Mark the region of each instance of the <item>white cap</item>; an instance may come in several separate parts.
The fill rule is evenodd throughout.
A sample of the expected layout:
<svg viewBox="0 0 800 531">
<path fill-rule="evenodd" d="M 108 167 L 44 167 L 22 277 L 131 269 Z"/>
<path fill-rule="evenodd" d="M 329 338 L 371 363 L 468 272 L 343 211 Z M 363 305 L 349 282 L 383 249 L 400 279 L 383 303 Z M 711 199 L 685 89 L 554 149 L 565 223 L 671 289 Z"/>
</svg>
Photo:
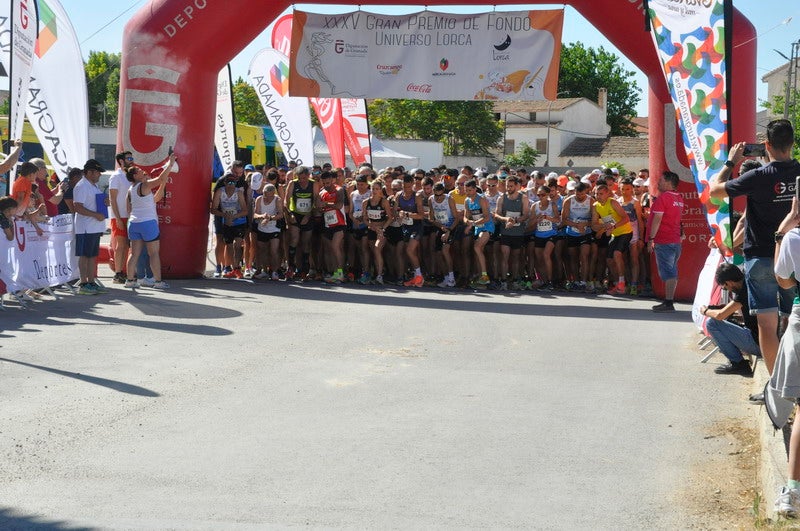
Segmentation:
<svg viewBox="0 0 800 531">
<path fill-rule="evenodd" d="M 644 179 L 640 178 L 636 178 L 633 182 L 633 186 L 645 186 L 646 181 Z"/>
<path fill-rule="evenodd" d="M 619 169 L 615 167 L 613 168 L 611 168 L 611 170 L 612 174 L 619 175 Z"/>
<path fill-rule="evenodd" d="M 536 186 L 535 180 L 531 179 L 532 180 L 529 180 L 526 186 L 526 188 L 527 190 L 534 189 Z"/>
<path fill-rule="evenodd" d="M 566 184 L 566 190 L 569 191 L 573 191 L 576 189 L 577 185 L 577 184 L 575 181 L 571 180 Z"/>
<path fill-rule="evenodd" d="M 650 184 L 650 179 L 648 178 L 649 179 L 645 180 L 643 185 L 645 186 L 649 186 Z"/>
<path fill-rule="evenodd" d="M 550 172 L 547 176 L 548 180 L 549 179 L 553 178 L 556 179 L 560 176 L 555 172 Z"/>
<path fill-rule="evenodd" d="M 582 182 L 587 184 L 591 184 L 591 181 L 588 175 L 584 175 L 580 180 Z"/>
<path fill-rule="evenodd" d="M 595 169 L 591 172 L 592 174 L 601 175 L 602 173 L 600 169 L 599 169 Z"/>
</svg>

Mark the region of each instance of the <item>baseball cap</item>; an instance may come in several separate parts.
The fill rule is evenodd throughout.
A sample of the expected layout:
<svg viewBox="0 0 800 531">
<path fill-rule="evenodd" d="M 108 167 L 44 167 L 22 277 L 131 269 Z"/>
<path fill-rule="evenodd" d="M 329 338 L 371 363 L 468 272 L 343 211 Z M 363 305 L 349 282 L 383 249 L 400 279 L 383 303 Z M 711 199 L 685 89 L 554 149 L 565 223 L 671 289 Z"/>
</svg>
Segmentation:
<svg viewBox="0 0 800 531">
<path fill-rule="evenodd" d="M 83 167 L 84 171 L 95 170 L 100 172 L 104 172 L 105 170 L 101 164 L 95 159 L 90 159 L 86 161 Z"/>
<path fill-rule="evenodd" d="M 616 175 L 620 175 L 618 174 L 620 173 L 618 168 L 614 167 L 615 168 L 611 168 L 611 172 Z"/>
<path fill-rule="evenodd" d="M 574 181 L 571 180 L 567 182 L 566 186 L 566 190 L 570 191 L 574 191 L 576 189 L 577 185 L 578 184 Z"/>
<path fill-rule="evenodd" d="M 600 174 L 601 176 L 602 172 L 601 170 L 596 168 L 597 169 L 592 170 L 592 172 L 591 173 L 599 176 Z"/>
<path fill-rule="evenodd" d="M 560 176 L 555 172 L 550 172 L 549 174 L 548 172 L 547 178 L 549 179 L 554 178 L 556 179 Z"/>
<path fill-rule="evenodd" d="M 248 164 L 244 166 L 244 169 L 248 171 L 255 171 L 255 167 L 251 164 Z"/>
<path fill-rule="evenodd" d="M 633 186 L 645 186 L 646 181 L 644 179 L 640 178 L 636 178 L 633 182 Z"/>
<path fill-rule="evenodd" d="M 558 186 L 566 186 L 570 180 L 569 179 L 566 175 L 561 175 L 560 177 L 559 175 L 557 182 Z"/>
</svg>

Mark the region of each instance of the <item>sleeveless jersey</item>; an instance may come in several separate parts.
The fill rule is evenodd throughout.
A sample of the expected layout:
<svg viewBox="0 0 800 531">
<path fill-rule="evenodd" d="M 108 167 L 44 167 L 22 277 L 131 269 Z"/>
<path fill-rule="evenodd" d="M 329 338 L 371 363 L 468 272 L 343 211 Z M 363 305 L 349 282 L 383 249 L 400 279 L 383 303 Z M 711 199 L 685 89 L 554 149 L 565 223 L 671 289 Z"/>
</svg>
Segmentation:
<svg viewBox="0 0 800 531">
<path fill-rule="evenodd" d="M 600 218 L 606 223 L 616 223 L 622 219 L 612 207 L 612 199 L 609 198 L 604 205 L 596 201 L 594 204 Z M 618 236 L 632 232 L 632 228 L 629 221 L 623 225 L 619 226 L 611 231 L 611 236 Z"/>
<path fill-rule="evenodd" d="M 588 223 L 584 233 L 580 233 L 577 229 L 571 226 L 567 226 L 567 234 L 571 236 L 583 236 L 592 230 L 588 225 L 591 220 L 591 210 L 592 202 L 589 196 L 586 197 L 583 202 L 578 202 L 575 196 L 569 197 L 570 210 L 568 220 L 574 223 Z"/>
<path fill-rule="evenodd" d="M 384 208 L 382 204 L 382 200 L 377 203 L 378 204 L 373 204 L 373 199 L 371 196 L 368 200 L 366 207 L 367 218 L 373 222 L 384 222 L 388 217 L 387 213 Z"/>
<path fill-rule="evenodd" d="M 522 210 L 523 200 L 528 200 L 521 193 L 517 193 L 516 199 L 512 199 L 506 194 L 503 198 L 502 209 L 498 213 L 500 216 L 518 218 L 522 215 Z M 521 223 L 518 223 L 510 228 L 506 225 L 503 226 L 503 234 L 509 236 L 523 236 L 525 233 L 525 225 Z"/>
<path fill-rule="evenodd" d="M 362 221 L 362 209 L 364 200 L 369 199 L 372 193 L 369 188 L 364 194 L 359 193 L 357 189 L 350 193 L 350 195 L 353 208 L 353 212 L 352 216 L 355 224 L 358 228 L 363 228 L 364 224 Z"/>
<path fill-rule="evenodd" d="M 260 208 L 255 213 L 259 215 L 264 215 L 275 216 L 279 214 L 277 209 L 278 199 L 277 193 L 271 203 L 267 204 L 265 200 L 262 200 Z M 277 225 L 278 221 L 274 220 L 267 221 L 262 219 L 258 226 L 259 232 L 272 233 L 281 232 Z"/>
<path fill-rule="evenodd" d="M 334 227 L 346 225 L 344 210 L 344 206 L 340 208 L 323 211 L 323 215 L 325 227 Z M 323 189 L 320 193 L 320 198 L 323 203 L 334 203 L 337 201 L 340 189 L 338 186 L 334 186 L 334 190 L 330 191 Z"/>
<path fill-rule="evenodd" d="M 401 193 L 397 196 L 398 210 L 413 213 L 417 213 L 416 198 L 416 193 L 412 193 L 411 198 L 405 198 L 404 193 Z M 402 224 L 410 226 L 420 222 L 417 220 L 407 217 L 402 220 Z"/>
<path fill-rule="evenodd" d="M 537 224 L 534 233 L 537 238 L 546 238 L 551 237 L 557 234 L 557 224 L 550 220 L 541 219 Z M 551 216 L 556 216 L 555 205 L 552 201 L 548 203 L 547 207 L 543 208 L 541 206 L 541 202 L 537 201 L 532 207 L 536 216 L 544 215 Z"/>
<path fill-rule="evenodd" d="M 235 190 L 232 196 L 228 196 L 224 187 L 221 192 L 219 207 L 221 211 L 227 214 L 234 214 L 239 211 L 239 200 L 238 189 Z M 232 223 L 233 227 L 247 223 L 247 216 L 242 216 L 244 217 L 235 218 Z"/>
<path fill-rule="evenodd" d="M 465 207 L 469 212 L 470 218 L 475 221 L 483 218 L 480 198 L 485 197 L 481 194 L 477 194 L 473 200 L 467 197 L 465 201 Z M 490 217 L 489 221 L 484 222 L 482 225 L 477 225 L 476 227 L 490 232 L 494 232 L 494 224 Z"/>
<path fill-rule="evenodd" d="M 307 215 L 311 213 L 313 206 L 313 194 L 314 182 L 310 179 L 305 188 L 301 188 L 299 180 L 293 180 L 294 184 L 292 194 L 289 200 L 288 210 L 295 214 Z"/>
<path fill-rule="evenodd" d="M 447 227 L 451 227 L 454 221 L 454 217 L 449 204 L 449 200 L 447 196 L 443 195 L 443 201 L 437 202 L 435 198 L 430 198 L 430 208 L 433 210 L 434 218 L 437 222 Z"/>
</svg>

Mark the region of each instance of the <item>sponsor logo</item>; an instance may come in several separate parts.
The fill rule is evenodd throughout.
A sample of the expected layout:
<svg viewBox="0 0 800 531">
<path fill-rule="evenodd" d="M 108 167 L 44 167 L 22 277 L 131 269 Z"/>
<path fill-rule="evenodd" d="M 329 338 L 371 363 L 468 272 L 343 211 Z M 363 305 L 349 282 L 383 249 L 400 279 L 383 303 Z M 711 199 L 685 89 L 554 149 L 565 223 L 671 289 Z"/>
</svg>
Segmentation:
<svg viewBox="0 0 800 531">
<path fill-rule="evenodd" d="M 404 65 L 383 65 L 379 64 L 375 66 L 380 75 L 397 75 Z"/>
<path fill-rule="evenodd" d="M 795 193 L 796 183 L 793 181 L 788 183 L 781 182 L 777 182 L 774 186 L 774 190 L 775 194 L 779 196 L 789 193 L 793 194 Z"/>
<path fill-rule="evenodd" d="M 340 54 L 344 52 L 344 44 L 345 46 L 344 40 L 340 39 L 337 39 L 334 44 L 334 49 L 335 53 Z"/>
<path fill-rule="evenodd" d="M 494 44 L 494 49 L 498 51 L 503 51 L 507 49 L 511 44 L 511 39 L 509 34 L 507 34 L 505 39 L 502 43 L 495 45 Z"/>
<path fill-rule="evenodd" d="M 508 50 L 511 44 L 511 40 L 510 35 L 506 34 L 506 39 L 499 44 L 493 45 L 492 53 L 493 55 L 493 61 L 506 61 L 510 60 L 510 53 Z"/>
<path fill-rule="evenodd" d="M 442 58 L 439 63 L 439 66 L 440 70 L 445 71 L 447 70 L 449 66 L 449 62 L 446 58 Z"/>
<path fill-rule="evenodd" d="M 407 86 L 406 91 L 409 92 L 419 93 L 430 94 L 432 90 L 432 84 L 419 84 L 409 83 Z"/>
<path fill-rule="evenodd" d="M 343 54 L 347 57 L 366 57 L 368 52 L 368 46 L 361 44 L 353 44 L 345 42 L 343 39 L 337 39 L 334 43 L 334 52 L 337 54 Z"/>
<path fill-rule="evenodd" d="M 277 64 L 273 65 L 270 71 L 270 81 L 271 85 L 276 92 L 282 96 L 286 96 L 288 93 L 289 79 L 289 66 L 280 60 Z"/>
<path fill-rule="evenodd" d="M 56 16 L 45 0 L 39 0 L 38 4 L 39 20 L 39 32 L 35 47 L 35 54 L 41 59 L 56 42 L 58 40 L 57 21 Z"/>
</svg>

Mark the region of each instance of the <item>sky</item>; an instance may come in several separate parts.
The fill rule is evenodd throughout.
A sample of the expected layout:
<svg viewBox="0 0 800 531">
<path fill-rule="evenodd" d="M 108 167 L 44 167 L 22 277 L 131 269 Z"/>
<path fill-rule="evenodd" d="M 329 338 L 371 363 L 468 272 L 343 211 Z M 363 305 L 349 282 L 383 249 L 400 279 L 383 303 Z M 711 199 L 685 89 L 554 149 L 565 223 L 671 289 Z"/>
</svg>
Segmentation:
<svg viewBox="0 0 800 531">
<path fill-rule="evenodd" d="M 800 40 L 800 3 L 795 0 L 734 0 L 734 6 L 746 16 L 754 26 L 758 35 L 757 56 L 757 96 L 759 101 L 766 98 L 766 84 L 760 81 L 763 75 L 787 62 L 775 49 L 789 57 L 791 50 L 791 43 Z M 105 0 L 61 0 L 76 30 L 84 58 L 88 57 L 90 51 L 120 52 L 124 25 L 134 13 L 147 4 L 148 0 L 119 0 L 112 2 Z M 575 10 L 566 5 L 563 33 L 564 43 L 580 42 L 596 48 L 601 46 L 619 55 L 623 64 L 627 69 L 635 72 L 634 79 L 643 93 L 637 109 L 639 116 L 647 116 L 647 82 L 645 76 L 596 30 Z M 234 78 L 241 76 L 246 78 L 249 62 L 260 49 L 269 46 L 269 34 L 266 30 L 230 62 Z M 296 4 L 296 9 L 328 13 L 340 13 L 355 10 L 355 5 L 328 5 Z M 361 5 L 361 10 L 391 14 L 408 13 L 420 10 L 418 6 L 400 6 L 394 7 Z M 431 6 L 430 10 L 459 13 L 485 12 L 494 8 L 490 5 L 465 7 L 451 6 Z M 561 8 L 564 4 L 551 4 L 531 5 L 519 5 L 497 6 L 498 11 L 531 9 Z M 652 46 L 651 40 L 646 40 L 646 45 Z M 610 3 L 623 0 L 604 0 Z"/>
</svg>

